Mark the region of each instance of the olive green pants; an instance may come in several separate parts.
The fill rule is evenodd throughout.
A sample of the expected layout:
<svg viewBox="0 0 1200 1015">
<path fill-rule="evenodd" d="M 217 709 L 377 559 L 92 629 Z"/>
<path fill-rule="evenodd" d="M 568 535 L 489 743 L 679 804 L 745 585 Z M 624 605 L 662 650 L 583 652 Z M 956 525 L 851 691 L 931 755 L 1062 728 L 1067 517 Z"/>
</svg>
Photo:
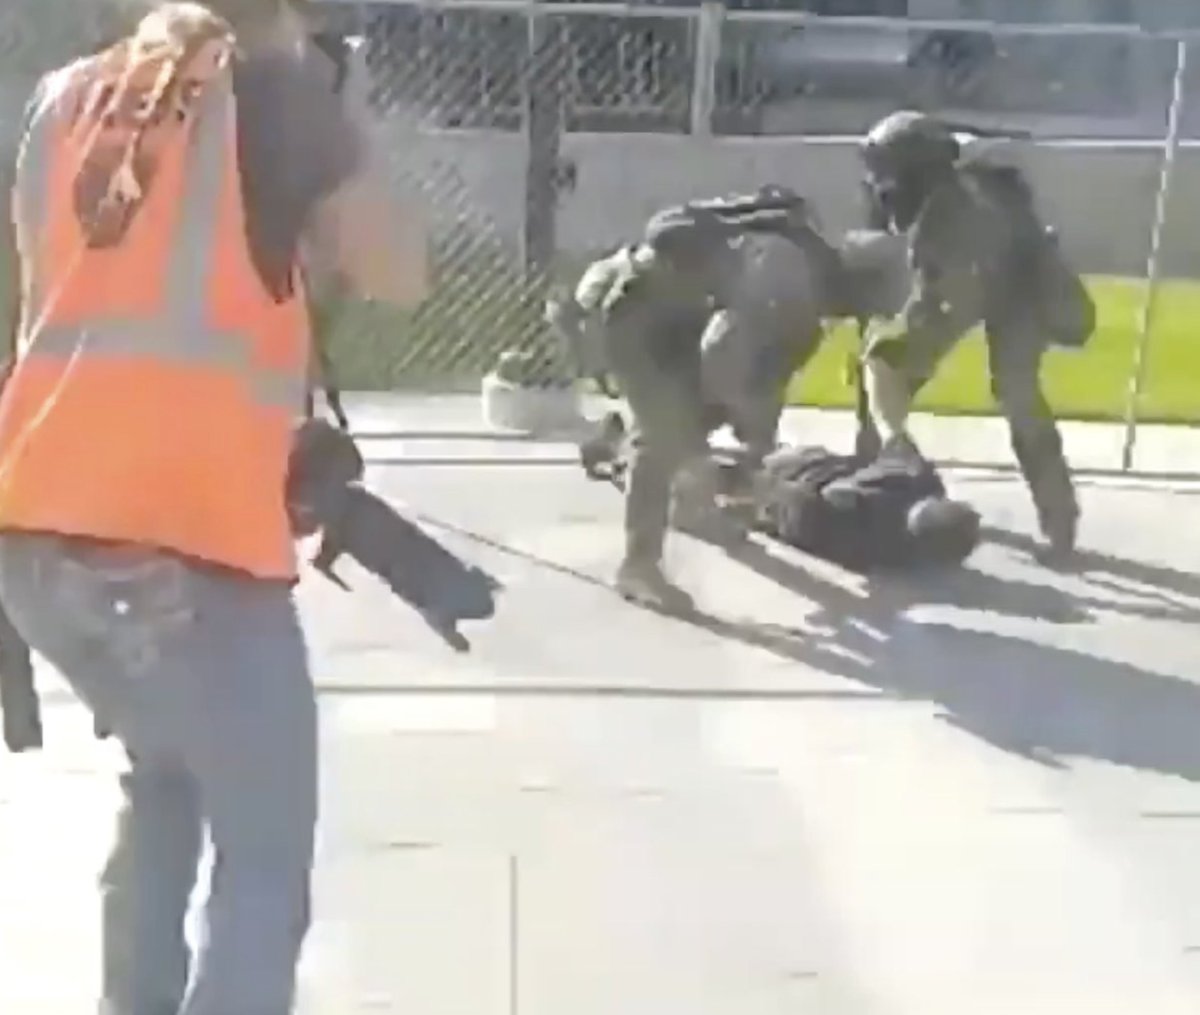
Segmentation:
<svg viewBox="0 0 1200 1015">
<path fill-rule="evenodd" d="M 677 478 L 685 471 L 703 478 L 708 461 L 707 424 L 701 378 L 700 340 L 708 314 L 677 315 L 669 322 L 631 313 L 605 327 L 608 362 L 633 415 L 625 505 L 626 563 L 655 564 L 661 560 L 671 512 L 672 493 Z"/>
</svg>

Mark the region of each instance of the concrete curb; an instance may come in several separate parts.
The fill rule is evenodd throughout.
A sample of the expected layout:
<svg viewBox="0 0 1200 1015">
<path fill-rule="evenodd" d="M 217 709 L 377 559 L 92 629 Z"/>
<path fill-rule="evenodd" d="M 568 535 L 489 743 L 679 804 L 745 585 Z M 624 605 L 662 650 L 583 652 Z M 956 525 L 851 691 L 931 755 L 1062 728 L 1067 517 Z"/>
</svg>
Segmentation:
<svg viewBox="0 0 1200 1015">
<path fill-rule="evenodd" d="M 494 429 L 480 423 L 480 400 L 476 395 L 428 395 L 355 393 L 345 396 L 353 431 L 370 455 L 377 446 L 391 442 L 401 445 L 395 454 L 377 455 L 386 464 L 440 465 L 574 464 L 576 434 L 569 430 L 540 434 Z M 1177 425 L 1145 424 L 1138 427 L 1133 468 L 1122 469 L 1123 425 L 1069 420 L 1060 423 L 1068 459 L 1076 475 L 1164 482 L 1200 482 L 1200 428 Z M 1006 423 L 999 417 L 942 417 L 917 412 L 910 421 L 914 438 L 934 462 L 947 469 L 970 469 L 1009 474 L 1015 471 Z M 856 423 L 852 411 L 792 408 L 785 411 L 780 433 L 787 443 L 812 443 L 835 447 L 850 447 Z M 604 399 L 583 399 L 586 418 L 597 419 L 611 406 Z"/>
</svg>

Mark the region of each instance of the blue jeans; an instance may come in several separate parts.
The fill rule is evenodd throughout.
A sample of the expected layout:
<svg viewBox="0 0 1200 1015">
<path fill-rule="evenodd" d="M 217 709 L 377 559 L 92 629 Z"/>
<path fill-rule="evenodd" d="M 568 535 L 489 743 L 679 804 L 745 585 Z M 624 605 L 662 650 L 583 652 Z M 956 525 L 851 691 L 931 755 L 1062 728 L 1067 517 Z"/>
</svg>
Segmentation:
<svg viewBox="0 0 1200 1015">
<path fill-rule="evenodd" d="M 317 743 L 315 694 L 300 625 L 288 587 L 212 570 L 144 549 L 97 546 L 53 537 L 7 534 L 0 537 L 0 600 L 23 637 L 65 677 L 102 726 L 121 739 L 130 756 L 114 847 L 102 878 L 104 1015 L 284 1015 L 292 1009 L 298 956 L 310 921 L 310 886 L 317 805 Z M 183 926 L 207 829 L 213 852 L 213 872 L 195 956 L 188 955 Z"/>
</svg>

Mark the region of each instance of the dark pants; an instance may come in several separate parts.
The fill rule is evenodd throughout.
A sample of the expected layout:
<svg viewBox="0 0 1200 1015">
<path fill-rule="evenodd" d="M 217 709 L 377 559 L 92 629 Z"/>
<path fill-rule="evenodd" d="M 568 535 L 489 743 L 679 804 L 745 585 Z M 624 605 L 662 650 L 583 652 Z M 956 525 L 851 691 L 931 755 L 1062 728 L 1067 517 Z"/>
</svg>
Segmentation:
<svg viewBox="0 0 1200 1015">
<path fill-rule="evenodd" d="M 803 314 L 753 313 L 743 311 L 715 313 L 706 330 L 701 354 L 704 397 L 710 406 L 713 429 L 727 423 L 754 460 L 760 460 L 776 447 L 779 424 L 792 378 L 807 365 L 818 348 L 822 333 L 819 319 L 807 320 Z"/>
<path fill-rule="evenodd" d="M 1080 512 L 1059 429 L 1040 384 L 1040 365 L 1047 346 L 1029 331 L 1014 329 L 1009 331 L 995 331 L 988 334 L 989 365 L 992 393 L 1009 425 L 1011 445 L 1023 476 L 1031 492 L 1042 530 L 1051 537 L 1073 530 Z"/>
<path fill-rule="evenodd" d="M 11 751 L 19 752 L 42 747 L 43 737 L 40 706 L 35 687 L 31 650 L 15 628 L 4 610 L 0 608 L 0 710 L 2 714 L 4 743 Z"/>
</svg>

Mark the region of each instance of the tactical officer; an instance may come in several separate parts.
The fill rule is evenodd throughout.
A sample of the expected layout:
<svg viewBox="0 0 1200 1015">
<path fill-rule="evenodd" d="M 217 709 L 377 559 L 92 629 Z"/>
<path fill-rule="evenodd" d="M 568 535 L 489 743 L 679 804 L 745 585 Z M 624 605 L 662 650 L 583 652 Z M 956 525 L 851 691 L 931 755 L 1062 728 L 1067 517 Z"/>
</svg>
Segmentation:
<svg viewBox="0 0 1200 1015">
<path fill-rule="evenodd" d="M 691 202 L 679 213 L 715 215 L 738 243 L 723 281 L 724 301 L 709 317 L 701 342 L 701 388 L 709 431 L 728 424 L 740 442 L 759 459 L 773 448 L 788 382 L 817 349 L 822 333 L 822 317 L 834 300 L 833 289 L 840 284 L 840 253 L 818 233 L 806 202 L 794 192 L 768 185 L 755 193 Z M 609 369 L 596 325 L 574 300 L 555 297 L 548 301 L 546 319 L 564 339 L 581 374 L 601 379 Z M 634 248 L 624 248 L 598 259 L 587 268 L 579 284 L 580 291 L 607 290 Z"/>
<path fill-rule="evenodd" d="M 894 320 L 872 326 L 867 337 L 864 366 L 872 420 L 884 442 L 902 433 L 912 398 L 934 372 L 939 361 L 965 331 L 982 321 L 986 330 L 993 393 L 1009 423 L 1013 449 L 1033 497 L 1042 530 L 1055 554 L 1068 553 L 1074 548 L 1079 510 L 1057 427 L 1039 385 L 1039 366 L 1047 344 L 1081 345 L 1094 328 L 1094 308 L 1077 275 L 1066 265 L 1052 233 L 1040 223 L 1028 185 L 1014 169 L 960 164 L 960 140 L 948 125 L 924 114 L 902 111 L 886 116 L 867 135 L 861 149 L 868 189 L 879 221 L 907 237 L 912 278 L 907 302 Z"/>
<path fill-rule="evenodd" d="M 737 239 L 736 269 L 729 274 L 725 303 L 711 314 L 701 341 L 701 387 L 708 431 L 729 425 L 745 453 L 743 460 L 760 461 L 774 446 L 788 383 L 819 347 L 825 318 L 856 317 L 863 327 L 871 316 L 894 315 L 904 303 L 909 279 L 905 238 L 880 231 L 850 231 L 836 246 L 823 237 L 806 201 L 792 191 L 768 184 L 754 193 L 693 202 L 686 207 L 713 212 Z M 580 373 L 601 382 L 608 371 L 600 322 L 580 308 L 573 298 L 558 293 L 547 302 L 546 319 L 565 341 Z M 620 415 L 610 414 L 580 446 L 581 462 L 589 478 L 620 481 L 625 475 L 624 446 L 626 435 Z M 585 271 L 579 284 L 580 291 L 607 291 L 636 247 L 619 249 L 596 260 Z"/>
<path fill-rule="evenodd" d="M 690 609 L 691 598 L 664 578 L 660 565 L 674 486 L 678 495 L 675 525 L 729 546 L 736 543 L 742 532 L 715 509 L 715 479 L 708 457 L 707 429 L 701 385 L 700 342 L 707 322 L 736 271 L 736 255 L 729 241 L 729 231 L 715 215 L 702 209 L 679 207 L 656 214 L 647 225 L 642 244 L 622 249 L 587 272 L 576 289 L 575 302 L 584 314 L 600 311 L 605 359 L 633 413 L 634 425 L 625 510 L 626 553 L 617 575 L 617 588 L 626 598 L 668 610 Z"/>
</svg>

